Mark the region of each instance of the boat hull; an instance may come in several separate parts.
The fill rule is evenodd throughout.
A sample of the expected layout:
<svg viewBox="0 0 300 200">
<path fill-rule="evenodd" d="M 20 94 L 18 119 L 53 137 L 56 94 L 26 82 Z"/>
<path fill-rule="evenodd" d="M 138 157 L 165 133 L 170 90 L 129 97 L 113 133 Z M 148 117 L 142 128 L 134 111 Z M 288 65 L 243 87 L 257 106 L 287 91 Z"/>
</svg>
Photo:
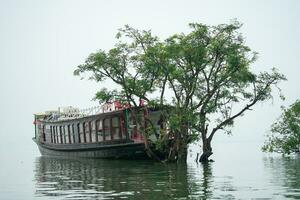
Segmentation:
<svg viewBox="0 0 300 200">
<path fill-rule="evenodd" d="M 96 144 L 79 145 L 75 146 L 69 145 L 63 145 L 57 146 L 46 144 L 41 143 L 34 140 L 37 144 L 41 155 L 46 156 L 62 157 L 83 158 L 108 158 L 117 159 L 121 158 L 132 159 L 147 159 L 148 157 L 145 151 L 143 143 L 128 143 L 118 144 L 104 145 L 100 143 L 99 144 L 95 143 Z"/>
</svg>

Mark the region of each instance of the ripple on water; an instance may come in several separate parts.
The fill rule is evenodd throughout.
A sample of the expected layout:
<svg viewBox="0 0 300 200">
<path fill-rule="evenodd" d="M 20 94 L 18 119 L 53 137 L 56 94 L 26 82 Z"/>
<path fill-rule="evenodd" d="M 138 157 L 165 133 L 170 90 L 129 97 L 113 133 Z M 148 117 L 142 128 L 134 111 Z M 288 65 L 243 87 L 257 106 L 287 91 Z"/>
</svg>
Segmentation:
<svg viewBox="0 0 300 200">
<path fill-rule="evenodd" d="M 56 185 L 59 183 L 57 182 L 39 182 L 38 184 L 39 186 L 48 185 Z"/>
<path fill-rule="evenodd" d="M 247 167 L 252 170 L 253 166 L 249 165 L 242 166 L 243 170 L 239 171 L 239 166 L 235 165 L 229 166 L 237 170 L 227 170 L 222 164 L 217 162 L 204 165 L 194 163 L 182 164 L 172 164 L 164 165 L 147 161 L 89 160 L 68 160 L 42 157 L 37 159 L 35 173 L 35 196 L 42 199 L 57 197 L 61 199 L 154 199 L 158 200 L 177 199 L 254 199 L 258 198 L 267 199 L 275 198 L 280 199 L 289 198 L 293 199 L 300 198 L 300 162 L 293 160 L 286 160 L 282 158 L 274 159 L 264 159 L 259 169 L 264 169 L 256 174 L 250 174 L 240 173 L 246 171 Z"/>
</svg>

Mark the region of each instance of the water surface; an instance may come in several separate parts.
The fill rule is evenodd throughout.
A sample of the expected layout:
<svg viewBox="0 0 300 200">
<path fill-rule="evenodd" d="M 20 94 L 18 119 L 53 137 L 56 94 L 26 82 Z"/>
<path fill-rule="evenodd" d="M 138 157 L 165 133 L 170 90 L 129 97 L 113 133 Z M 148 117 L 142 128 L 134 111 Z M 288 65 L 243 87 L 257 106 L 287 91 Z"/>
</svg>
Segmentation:
<svg viewBox="0 0 300 200">
<path fill-rule="evenodd" d="M 242 144 L 230 144 L 222 144 L 224 149 L 216 148 L 216 151 L 221 154 L 216 155 L 216 161 L 205 165 L 194 162 L 194 157 L 195 153 L 191 150 L 187 164 L 183 163 L 171 164 L 163 164 L 150 161 L 116 160 L 72 159 L 63 159 L 44 157 L 36 157 L 34 174 L 35 194 L 35 198 L 82 199 L 187 199 L 295 199 L 300 199 L 300 161 L 299 157 L 269 156 L 261 153 L 259 149 L 255 150 L 246 147 L 252 145 Z M 240 148 L 239 154 L 233 154 L 233 152 Z M 224 156 L 221 152 L 226 152 L 228 156 Z"/>
<path fill-rule="evenodd" d="M 101 199 L 155 199 L 159 200 L 174 199 L 300 199 L 300 157 L 296 156 L 291 157 L 263 154 L 260 150 L 258 144 L 248 143 L 216 143 L 214 147 L 215 154 L 211 157 L 216 161 L 205 165 L 194 162 L 198 147 L 191 147 L 187 163 L 165 164 L 140 160 L 104 160 L 82 159 L 70 159 L 47 157 L 43 157 L 29 150 L 22 149 L 18 151 L 18 148 L 8 154 L 2 151 L 0 177 L 0 199 Z"/>
</svg>

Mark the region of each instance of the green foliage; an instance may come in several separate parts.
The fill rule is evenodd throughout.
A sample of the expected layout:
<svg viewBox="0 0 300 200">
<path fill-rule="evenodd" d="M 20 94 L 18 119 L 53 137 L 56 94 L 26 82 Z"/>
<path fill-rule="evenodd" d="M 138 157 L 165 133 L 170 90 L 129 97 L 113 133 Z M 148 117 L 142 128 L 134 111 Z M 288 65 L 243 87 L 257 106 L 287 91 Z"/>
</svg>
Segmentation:
<svg viewBox="0 0 300 200">
<path fill-rule="evenodd" d="M 267 152 L 277 152 L 285 154 L 291 154 L 289 153 L 299 152 L 300 148 L 300 101 L 298 100 L 288 108 L 283 108 L 283 112 L 279 119 L 271 126 L 271 134 L 269 134 L 267 140 L 264 145 L 262 149 Z"/>
<path fill-rule="evenodd" d="M 229 133 L 235 119 L 251 108 L 258 102 L 265 101 L 272 98 L 272 88 L 286 78 L 274 69 L 270 72 L 264 72 L 256 74 L 250 69 L 251 65 L 257 58 L 257 53 L 252 51 L 245 43 L 244 39 L 239 32 L 242 24 L 234 20 L 232 23 L 213 26 L 197 23 L 188 24 L 192 30 L 188 33 L 175 34 L 162 41 L 157 37 L 152 35 L 151 31 L 140 31 L 127 25 L 116 34 L 117 42 L 114 48 L 106 52 L 102 50 L 90 55 L 84 64 L 78 66 L 74 72 L 75 76 L 88 72 L 90 78 L 98 82 L 108 79 L 112 80 L 120 89 L 111 91 L 104 89 L 97 93 L 95 98 L 103 102 L 110 100 L 115 96 L 121 98 L 132 105 L 137 106 L 140 99 L 144 99 L 149 106 L 161 109 L 169 128 L 168 134 L 173 135 L 186 143 L 196 140 L 197 136 L 201 136 L 202 140 L 209 139 L 210 141 L 215 133 L 220 130 Z"/>
</svg>

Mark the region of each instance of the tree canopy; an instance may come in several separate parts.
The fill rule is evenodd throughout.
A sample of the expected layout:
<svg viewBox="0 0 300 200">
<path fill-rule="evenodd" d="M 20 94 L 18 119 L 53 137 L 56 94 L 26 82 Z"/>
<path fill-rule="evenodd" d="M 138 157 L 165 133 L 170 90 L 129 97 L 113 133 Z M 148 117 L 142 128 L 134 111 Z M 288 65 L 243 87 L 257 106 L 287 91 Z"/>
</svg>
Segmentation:
<svg viewBox="0 0 300 200">
<path fill-rule="evenodd" d="M 193 23 L 189 24 L 191 31 L 187 33 L 174 34 L 163 41 L 149 31 L 138 30 L 126 25 L 116 35 L 117 41 L 114 47 L 108 51 L 100 50 L 89 55 L 84 64 L 78 66 L 74 72 L 75 76 L 89 71 L 90 78 L 98 82 L 102 82 L 106 79 L 113 81 L 119 88 L 112 90 L 103 87 L 97 94 L 95 98 L 103 102 L 116 98 L 126 102 L 136 107 L 141 99 L 145 100 L 148 106 L 157 107 L 165 112 L 164 117 L 169 123 L 169 130 L 167 134 L 171 134 L 175 141 L 169 148 L 168 154 L 174 158 L 187 153 L 183 151 L 190 142 L 201 138 L 203 151 L 200 161 L 207 161 L 212 152 L 211 143 L 214 134 L 219 131 L 229 133 L 235 119 L 251 109 L 255 104 L 272 98 L 272 88 L 286 78 L 274 68 L 269 72 L 254 73 L 250 68 L 257 58 L 257 53 L 251 50 L 245 43 L 244 39 L 239 31 L 242 25 L 236 21 L 229 24 L 221 24 L 214 27 L 199 23 Z"/>
<path fill-rule="evenodd" d="M 300 101 L 298 100 L 287 108 L 282 108 L 282 113 L 278 120 L 271 126 L 271 133 L 267 137 L 267 139 L 262 149 L 267 152 L 276 152 L 280 153 L 287 154 L 295 153 L 300 151 Z"/>
</svg>

